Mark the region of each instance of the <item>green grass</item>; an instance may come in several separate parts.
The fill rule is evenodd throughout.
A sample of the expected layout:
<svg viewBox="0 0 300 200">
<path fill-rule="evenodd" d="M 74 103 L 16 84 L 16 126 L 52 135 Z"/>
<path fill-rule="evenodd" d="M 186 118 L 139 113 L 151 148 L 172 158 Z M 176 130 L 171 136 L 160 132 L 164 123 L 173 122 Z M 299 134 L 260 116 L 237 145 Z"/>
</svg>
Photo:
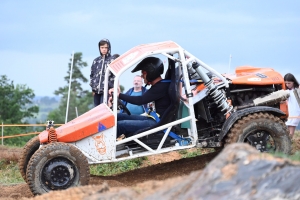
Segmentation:
<svg viewBox="0 0 300 200">
<path fill-rule="evenodd" d="M 271 152 L 269 153 L 275 157 L 284 158 L 290 159 L 288 160 L 296 161 L 300 162 L 300 151 L 299 151 L 295 152 L 295 153 L 291 155 L 287 155 L 283 153 L 279 152 Z"/>
<path fill-rule="evenodd" d="M 143 157 L 139 158 L 136 158 L 131 160 L 127 160 L 119 162 L 111 163 L 99 164 L 90 166 L 90 173 L 94 175 L 108 176 L 117 174 L 125 172 L 139 168 L 143 163 L 144 160 L 147 160 L 147 157 Z"/>
<path fill-rule="evenodd" d="M 207 149 L 199 148 L 194 148 L 191 150 L 186 150 L 188 149 L 180 150 L 179 152 L 182 156 L 182 158 L 187 158 L 194 157 L 204 154 L 211 153 L 215 151 L 213 148 L 205 148 Z"/>
<path fill-rule="evenodd" d="M 3 159 L 1 160 L 0 161 L 0 185 L 5 184 L 15 184 L 24 182 L 24 181 L 19 171 L 18 167 L 17 162 L 8 161 Z"/>
</svg>

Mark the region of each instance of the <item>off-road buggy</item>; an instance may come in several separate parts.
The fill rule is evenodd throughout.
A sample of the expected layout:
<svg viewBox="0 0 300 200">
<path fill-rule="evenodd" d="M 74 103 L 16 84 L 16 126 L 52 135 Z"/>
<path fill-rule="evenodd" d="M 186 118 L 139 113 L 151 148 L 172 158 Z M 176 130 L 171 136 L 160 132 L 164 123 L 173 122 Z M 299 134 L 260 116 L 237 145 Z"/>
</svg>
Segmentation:
<svg viewBox="0 0 300 200">
<path fill-rule="evenodd" d="M 141 45 L 135 47 L 125 53 L 111 63 L 107 69 L 104 93 L 104 102 L 108 101 L 108 93 L 107 82 L 109 71 L 115 75 L 114 90 L 117 91 L 120 76 L 127 70 L 134 67 L 144 59 L 150 56 L 156 56 L 164 61 L 165 79 L 170 81 L 169 93 L 173 103 L 167 108 L 167 112 L 159 119 L 154 127 L 146 127 L 142 130 L 138 130 L 133 136 L 117 141 L 116 136 L 118 106 L 125 108 L 114 93 L 112 110 L 104 103 L 94 108 L 73 120 L 55 129 L 51 121 L 45 130 L 28 142 L 25 146 L 19 162 L 20 172 L 34 194 L 40 194 L 55 190 L 66 189 L 70 187 L 88 184 L 90 175 L 89 165 L 121 161 L 161 153 L 197 147 L 217 147 L 221 148 L 231 143 L 242 142 L 248 143 L 253 146 L 259 151 L 278 151 L 289 154 L 291 147 L 291 142 L 288 135 L 288 130 L 284 123 L 287 116 L 285 104 L 279 103 L 289 97 L 284 90 L 285 86 L 282 76 L 271 68 L 238 67 L 233 75 L 226 74 L 222 75 L 174 42 L 168 41 L 165 42 Z"/>
</svg>

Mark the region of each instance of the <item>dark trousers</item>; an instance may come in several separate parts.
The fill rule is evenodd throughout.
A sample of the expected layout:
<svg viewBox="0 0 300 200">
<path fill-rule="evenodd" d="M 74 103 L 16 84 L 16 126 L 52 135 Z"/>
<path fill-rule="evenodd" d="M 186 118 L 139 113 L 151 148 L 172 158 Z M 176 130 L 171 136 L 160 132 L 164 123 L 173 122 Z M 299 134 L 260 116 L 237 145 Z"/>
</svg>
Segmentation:
<svg viewBox="0 0 300 200">
<path fill-rule="evenodd" d="M 118 137 L 123 134 L 127 137 L 133 136 L 135 132 L 139 130 L 153 126 L 158 123 L 155 120 L 149 117 L 138 115 L 130 115 L 130 116 L 124 113 L 118 113 L 117 116 L 117 137 Z"/>
<path fill-rule="evenodd" d="M 95 107 L 101 104 L 102 102 L 103 104 L 103 94 L 104 93 L 100 94 L 95 93 L 94 96 L 94 107 Z"/>
</svg>

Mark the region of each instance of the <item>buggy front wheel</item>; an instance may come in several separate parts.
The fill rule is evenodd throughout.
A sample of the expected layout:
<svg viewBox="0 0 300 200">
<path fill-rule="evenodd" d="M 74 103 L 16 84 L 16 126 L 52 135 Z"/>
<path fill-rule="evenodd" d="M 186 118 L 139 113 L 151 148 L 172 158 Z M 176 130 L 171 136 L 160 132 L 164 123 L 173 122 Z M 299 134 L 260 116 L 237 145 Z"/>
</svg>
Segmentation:
<svg viewBox="0 0 300 200">
<path fill-rule="evenodd" d="M 62 143 L 58 142 L 56 143 L 52 143 L 44 146 L 35 152 L 35 153 L 31 158 L 28 165 L 26 174 L 27 178 L 27 182 L 33 194 L 37 195 L 41 194 L 46 193 L 52 190 L 61 190 L 76 186 L 87 185 L 89 182 L 90 173 L 87 159 L 81 151 L 74 146 L 70 144 Z"/>
</svg>

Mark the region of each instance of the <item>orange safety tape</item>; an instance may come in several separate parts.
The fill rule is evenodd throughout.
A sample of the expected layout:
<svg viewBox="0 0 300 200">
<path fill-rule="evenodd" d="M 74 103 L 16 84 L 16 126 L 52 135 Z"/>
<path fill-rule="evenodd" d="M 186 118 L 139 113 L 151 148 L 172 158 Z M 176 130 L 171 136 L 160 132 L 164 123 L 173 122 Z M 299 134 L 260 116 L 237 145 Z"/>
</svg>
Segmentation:
<svg viewBox="0 0 300 200">
<path fill-rule="evenodd" d="M 3 137 L 3 139 L 8 138 L 12 138 L 22 136 L 33 135 L 34 134 L 38 134 L 41 132 L 36 132 L 32 133 L 22 134 L 15 135 L 11 136 L 13 135 L 0 137 L 1 140 Z"/>
<path fill-rule="evenodd" d="M 5 124 L 1 125 L 0 123 L 0 126 L 9 126 L 7 127 L 12 126 L 48 126 L 45 124 L 9 124 L 3 125 Z M 64 124 L 62 124 L 54 124 L 54 126 L 60 126 Z"/>
</svg>

